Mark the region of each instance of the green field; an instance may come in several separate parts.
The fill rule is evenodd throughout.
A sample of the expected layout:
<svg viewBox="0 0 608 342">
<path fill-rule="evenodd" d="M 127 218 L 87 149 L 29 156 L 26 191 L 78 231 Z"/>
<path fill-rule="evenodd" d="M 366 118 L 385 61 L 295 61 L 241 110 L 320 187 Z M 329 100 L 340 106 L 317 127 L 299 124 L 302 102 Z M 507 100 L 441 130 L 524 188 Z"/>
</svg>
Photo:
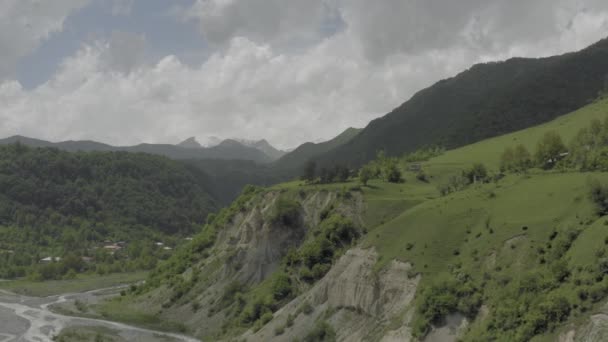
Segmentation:
<svg viewBox="0 0 608 342">
<path fill-rule="evenodd" d="M 99 289 L 112 287 L 124 284 L 130 284 L 144 280 L 147 276 L 147 272 L 124 273 L 119 273 L 102 276 L 92 275 L 86 275 L 78 276 L 74 279 L 38 282 L 26 280 L 17 280 L 0 282 L 0 289 L 6 290 L 18 294 L 32 296 L 43 297 L 61 294 L 84 292 Z"/>
</svg>

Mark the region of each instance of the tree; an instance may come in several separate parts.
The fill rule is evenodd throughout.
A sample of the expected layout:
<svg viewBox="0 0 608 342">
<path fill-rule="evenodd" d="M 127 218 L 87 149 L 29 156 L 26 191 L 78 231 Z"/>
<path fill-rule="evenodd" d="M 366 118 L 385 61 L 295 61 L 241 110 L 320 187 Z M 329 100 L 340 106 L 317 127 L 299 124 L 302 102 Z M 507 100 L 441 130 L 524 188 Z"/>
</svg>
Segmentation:
<svg viewBox="0 0 608 342">
<path fill-rule="evenodd" d="M 604 215 L 608 214 L 608 186 L 607 186 L 596 179 L 589 179 L 589 195 L 592 201 L 596 206 L 597 213 L 600 215 Z"/>
<path fill-rule="evenodd" d="M 304 180 L 308 182 L 313 182 L 316 178 L 316 169 L 317 167 L 316 162 L 311 160 L 307 162 L 304 168 L 304 172 L 302 176 L 302 180 Z"/>
<path fill-rule="evenodd" d="M 400 170 L 398 166 L 398 159 L 396 158 L 387 157 L 384 151 L 380 150 L 377 154 L 377 162 L 383 179 L 388 182 L 394 183 L 398 183 L 402 181 L 402 175 Z"/>
<path fill-rule="evenodd" d="M 514 169 L 519 172 L 523 172 L 529 169 L 532 163 L 531 157 L 530 153 L 524 145 L 520 144 L 515 147 L 515 149 L 513 153 Z"/>
<path fill-rule="evenodd" d="M 394 183 L 400 183 L 402 180 L 402 176 L 401 172 L 398 167 L 396 159 L 391 158 L 388 163 L 384 166 L 383 170 L 383 174 L 384 178 L 387 182 Z"/>
<path fill-rule="evenodd" d="M 485 165 L 484 165 L 480 163 L 477 163 L 473 165 L 473 167 L 467 172 L 466 173 L 466 177 L 469 181 L 469 183 L 477 183 L 478 181 L 483 182 L 487 179 L 488 175 L 487 169 L 486 169 Z"/>
<path fill-rule="evenodd" d="M 547 131 L 538 143 L 535 158 L 538 165 L 545 169 L 549 169 L 554 167 L 558 160 L 561 158 L 561 154 L 567 151 L 561 137 L 557 132 L 553 131 Z"/>
<path fill-rule="evenodd" d="M 504 151 L 501 156 L 500 165 L 500 170 L 504 172 L 505 171 L 510 171 L 513 169 L 514 163 L 514 152 L 513 148 L 509 147 L 507 147 Z"/>
<path fill-rule="evenodd" d="M 373 177 L 374 171 L 372 166 L 368 164 L 368 165 L 363 166 L 359 171 L 359 181 L 365 186 L 367 186 L 368 181 Z"/>
<path fill-rule="evenodd" d="M 346 166 L 342 165 L 336 165 L 335 170 L 335 180 L 338 182 L 347 182 L 350 175 L 350 171 Z"/>
</svg>

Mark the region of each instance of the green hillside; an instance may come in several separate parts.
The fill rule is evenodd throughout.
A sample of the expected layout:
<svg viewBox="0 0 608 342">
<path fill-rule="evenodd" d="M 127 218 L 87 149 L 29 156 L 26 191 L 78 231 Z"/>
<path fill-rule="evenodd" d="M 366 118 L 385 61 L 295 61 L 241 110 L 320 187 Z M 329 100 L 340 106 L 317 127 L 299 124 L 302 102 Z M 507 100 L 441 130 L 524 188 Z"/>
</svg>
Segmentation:
<svg viewBox="0 0 608 342">
<path fill-rule="evenodd" d="M 75 272 L 89 270 L 103 273 L 107 269 L 97 268 L 92 264 L 112 265 L 112 271 L 119 271 L 153 267 L 159 257 L 166 257 L 167 252 L 153 246 L 158 240 L 172 244 L 182 244 L 183 238 L 198 231 L 209 213 L 216 209 L 216 204 L 208 194 L 207 175 L 164 157 L 122 152 L 69 153 L 49 148 L 32 148 L 19 144 L 0 146 L 0 261 L 0 279 L 29 275 L 43 269 L 50 272 L 41 278 L 56 278 L 71 270 Z M 54 275 L 55 264 L 51 263 L 48 269 L 39 265 L 41 259 L 47 257 L 65 260 L 56 264 L 60 269 Z M 103 251 L 102 246 L 113 245 L 123 241 L 120 246 Z M 84 265 L 81 257 L 87 257 L 91 265 Z"/>
<path fill-rule="evenodd" d="M 399 159 L 381 156 L 368 167 L 380 169 L 365 186 L 352 178 L 346 182 L 294 181 L 263 189 L 249 188 L 235 203 L 208 223 L 203 232 L 155 271 L 145 286 L 137 288 L 121 298 L 96 307 L 107 317 L 121 320 L 119 313 L 129 307 L 131 317 L 154 311 L 154 319 L 184 322 L 180 329 L 204 339 L 261 341 L 266 340 L 288 341 L 288 336 L 315 336 L 319 334 L 345 336 L 359 323 L 377 327 L 360 339 L 378 341 L 394 329 L 405 328 L 417 341 L 440 330 L 451 315 L 463 315 L 470 323 L 457 334 L 462 341 L 551 341 L 573 329 L 584 338 L 607 332 L 590 323 L 590 315 L 601 310 L 608 297 L 608 221 L 604 215 L 608 212 L 608 99 L 602 99 L 574 112 L 544 124 L 449 151 L 422 152 Z M 367 283 L 356 275 L 341 281 L 362 291 L 373 286 L 400 261 L 412 265 L 406 275 L 416 284 L 414 300 L 382 321 L 369 321 L 373 312 L 361 302 L 329 297 L 325 303 L 339 302 L 339 307 L 329 307 L 312 321 L 301 316 L 316 314 L 308 301 L 319 300 L 317 285 L 330 282 L 341 257 L 358 248 L 379 255 L 372 266 L 375 280 Z M 547 132 L 556 132 L 571 150 L 548 168 L 543 157 L 536 159 L 537 147 Z M 521 144 L 531 152 L 530 168 L 523 171 L 500 171 L 501 157 L 506 148 Z M 403 180 L 386 181 L 384 168 L 390 167 L 396 162 Z M 377 299 L 389 295 L 380 287 L 371 290 Z M 259 269 L 273 263 L 272 271 L 260 277 Z M 590 141 L 582 151 L 574 148 L 582 142 Z M 447 191 L 440 191 L 446 182 L 452 182 Z M 343 268 L 335 271 L 348 278 Z"/>
<path fill-rule="evenodd" d="M 491 137 L 523 129 L 546 122 L 589 104 L 606 86 L 606 76 L 608 72 L 608 38 L 581 51 L 553 57 L 537 59 L 514 58 L 506 61 L 476 65 L 452 78 L 441 81 L 417 94 L 387 115 L 373 121 L 355 138 L 343 146 L 332 151 L 320 159 L 324 164 L 341 163 L 359 165 L 373 158 L 377 150 L 384 150 L 390 155 L 399 155 L 426 146 L 440 145 L 451 149 L 473 143 Z"/>
</svg>

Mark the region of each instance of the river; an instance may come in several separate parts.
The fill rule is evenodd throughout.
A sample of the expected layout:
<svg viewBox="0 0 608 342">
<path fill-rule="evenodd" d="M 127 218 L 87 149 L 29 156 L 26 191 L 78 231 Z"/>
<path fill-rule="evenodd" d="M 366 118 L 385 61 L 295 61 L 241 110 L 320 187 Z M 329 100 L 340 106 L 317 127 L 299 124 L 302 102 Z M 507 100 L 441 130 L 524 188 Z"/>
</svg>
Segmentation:
<svg viewBox="0 0 608 342">
<path fill-rule="evenodd" d="M 100 327 L 109 328 L 126 341 L 169 341 L 198 342 L 198 340 L 184 335 L 163 332 L 140 328 L 124 324 L 101 320 L 66 316 L 52 312 L 49 308 L 51 305 L 86 297 L 104 289 L 83 293 L 67 294 L 42 298 L 23 296 L 0 290 L 0 342 L 51 342 L 53 337 L 59 334 L 62 329 L 69 327 Z"/>
</svg>

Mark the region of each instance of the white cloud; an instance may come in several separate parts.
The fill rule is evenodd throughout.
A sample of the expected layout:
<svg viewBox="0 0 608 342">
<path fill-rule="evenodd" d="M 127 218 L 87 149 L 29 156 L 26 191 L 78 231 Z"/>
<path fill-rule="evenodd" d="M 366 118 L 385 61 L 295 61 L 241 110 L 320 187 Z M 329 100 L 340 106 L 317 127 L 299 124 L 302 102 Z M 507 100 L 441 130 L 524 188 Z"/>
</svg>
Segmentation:
<svg viewBox="0 0 608 342">
<path fill-rule="evenodd" d="M 144 35 L 130 32 L 114 31 L 103 49 L 103 53 L 101 57 L 103 63 L 109 70 L 113 70 L 125 73 L 127 73 L 140 66 L 144 63 L 146 54 L 146 39 Z"/>
<path fill-rule="evenodd" d="M 355 55 L 344 59 L 343 51 L 354 51 L 347 36 L 341 35 L 326 41 L 302 55 L 279 54 L 268 45 L 260 45 L 244 38 L 233 38 L 226 51 L 213 54 L 201 67 L 191 68 L 172 56 L 166 57 L 154 65 L 143 66 L 127 74 L 106 70 L 104 58 L 110 45 L 101 43 L 83 47 L 76 55 L 68 59 L 52 80 L 31 91 L 22 90 L 16 82 L 4 82 L 0 88 L 0 118 L 10 123 L 0 127 L 0 135 L 22 134 L 54 140 L 67 139 L 92 139 L 121 144 L 131 144 L 143 141 L 156 142 L 176 142 L 184 137 L 216 135 L 227 137 L 266 138 L 284 147 L 320 137 L 328 138 L 351 125 L 361 126 L 399 102 L 414 89 L 413 85 L 402 83 L 403 77 L 422 81 L 427 74 L 407 68 L 378 67 Z M 446 61 L 439 57 L 434 68 L 441 70 Z"/>
<path fill-rule="evenodd" d="M 112 7 L 111 12 L 112 10 L 112 15 L 117 16 L 126 16 L 131 14 L 132 9 L 135 0 L 113 0 Z"/>
<path fill-rule="evenodd" d="M 185 12 L 185 16 L 198 22 L 202 33 L 209 42 L 220 45 L 229 42 L 238 35 L 260 43 L 284 44 L 291 45 L 295 41 L 314 41 L 319 39 L 322 34 L 321 29 L 325 21 L 331 19 L 332 12 L 327 0 L 249 0 L 245 1 L 237 0 L 197 0 L 193 6 Z"/>
<path fill-rule="evenodd" d="M 0 4 L 0 79 L 13 75 L 15 66 L 21 57 L 26 56 L 37 48 L 41 42 L 54 33 L 62 30 L 64 21 L 69 14 L 85 5 L 89 0 L 55 0 L 51 1 L 29 0 L 2 0 Z"/>
<path fill-rule="evenodd" d="M 119 32 L 108 40 L 87 45 L 65 61 L 51 80 L 32 90 L 25 90 L 15 81 L 0 82 L 0 136 L 23 134 L 52 140 L 75 139 L 93 139 L 116 144 L 133 144 L 141 142 L 177 142 L 189 136 L 210 136 L 252 138 L 264 138 L 282 147 L 292 147 L 304 141 L 330 138 L 349 126 L 365 126 L 371 119 L 386 113 L 406 100 L 416 91 L 442 78 L 453 75 L 476 62 L 503 59 L 515 56 L 543 56 L 582 48 L 608 35 L 608 5 L 600 1 L 573 6 L 571 1 L 538 0 L 526 7 L 523 0 L 509 2 L 513 8 L 504 8 L 504 2 L 472 0 L 441 6 L 439 1 L 356 0 L 268 1 L 207 0 L 198 2 L 192 10 L 200 20 L 203 33 L 219 47 L 208 59 L 197 66 L 185 64 L 171 54 L 153 63 L 143 64 L 140 53 L 145 47 L 145 37 Z M 323 39 L 319 28 L 327 18 L 336 18 L 336 10 L 344 23 L 344 28 Z M 290 22 L 297 12 L 309 14 L 310 21 Z M 284 49 L 291 41 L 306 42 L 301 49 Z M 536 10 L 543 5 L 548 9 L 544 12 Z M 526 8 L 531 14 L 522 17 Z"/>
</svg>

